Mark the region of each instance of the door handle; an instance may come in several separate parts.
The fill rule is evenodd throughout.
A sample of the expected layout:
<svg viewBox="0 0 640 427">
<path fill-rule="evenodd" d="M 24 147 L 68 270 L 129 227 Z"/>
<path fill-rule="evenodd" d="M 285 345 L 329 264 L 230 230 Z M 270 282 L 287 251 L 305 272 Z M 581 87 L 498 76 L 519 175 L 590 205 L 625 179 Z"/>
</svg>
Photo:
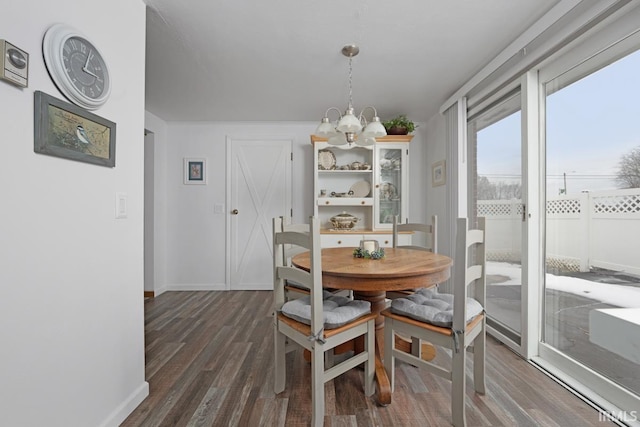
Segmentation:
<svg viewBox="0 0 640 427">
<path fill-rule="evenodd" d="M 233 209 L 231 213 L 234 215 L 238 215 L 239 212 L 238 209 Z"/>
</svg>

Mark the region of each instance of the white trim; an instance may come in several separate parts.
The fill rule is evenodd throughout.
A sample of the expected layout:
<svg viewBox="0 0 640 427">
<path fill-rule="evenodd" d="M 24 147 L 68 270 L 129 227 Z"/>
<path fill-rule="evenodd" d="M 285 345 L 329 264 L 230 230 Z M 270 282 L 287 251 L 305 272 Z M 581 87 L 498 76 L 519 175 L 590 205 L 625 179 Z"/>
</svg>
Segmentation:
<svg viewBox="0 0 640 427">
<path fill-rule="evenodd" d="M 225 213 L 225 249 L 226 247 L 225 256 L 225 290 L 231 290 L 231 258 L 230 254 L 231 250 L 230 246 L 231 244 L 231 219 L 229 213 L 229 209 L 231 209 L 232 203 L 231 193 L 232 171 L 231 164 L 232 166 L 232 149 L 231 145 L 233 140 L 232 136 L 226 135 L 225 139 L 226 143 L 226 154 L 225 152 L 226 164 L 225 205 L 227 209 Z"/>
<path fill-rule="evenodd" d="M 567 13 L 581 1 L 579 0 L 562 0 L 535 23 L 525 31 L 497 56 L 492 60 L 457 91 L 449 98 L 445 102 L 440 108 L 440 113 L 443 113 L 462 97 L 466 95 L 481 82 L 488 77 L 511 58 L 517 54 L 555 22 Z"/>
<path fill-rule="evenodd" d="M 149 396 L 149 383 L 145 381 L 135 390 L 117 407 L 109 415 L 100 425 L 100 427 L 118 427 L 134 410 L 145 398 Z"/>
<path fill-rule="evenodd" d="M 172 284 L 167 284 L 165 290 L 168 291 L 225 291 L 230 289 L 226 283 L 174 283 Z M 158 294 L 154 295 L 158 297 Z M 271 290 L 272 288 L 268 289 Z"/>
<path fill-rule="evenodd" d="M 517 354 L 521 355 L 524 358 L 521 346 L 510 337 L 504 334 L 500 331 L 492 327 L 487 323 L 486 327 L 487 333 L 499 341 Z"/>
<path fill-rule="evenodd" d="M 265 284 L 238 284 L 234 286 L 233 291 L 273 291 L 273 285 Z"/>
<path fill-rule="evenodd" d="M 640 2 L 636 2 L 634 10 L 629 10 L 618 20 L 611 24 L 608 28 L 581 41 L 575 45 L 562 51 L 560 55 L 551 60 L 540 68 L 540 82 L 545 83 L 557 78 L 561 80 L 560 87 L 564 87 L 566 81 L 574 81 L 590 74 L 599 66 L 605 66 L 624 56 L 638 49 L 640 42 L 640 29 L 638 25 L 640 18 Z"/>
<path fill-rule="evenodd" d="M 467 99 L 463 97 L 457 102 L 457 143 L 458 147 L 457 152 L 457 167 L 455 172 L 457 173 L 456 186 L 455 190 L 458 198 L 457 203 L 457 211 L 454 218 L 468 218 L 468 157 L 467 134 Z"/>
<path fill-rule="evenodd" d="M 458 189 L 458 184 L 454 173 L 458 167 L 458 148 L 456 131 L 457 127 L 455 122 L 458 118 L 458 106 L 455 105 L 445 112 L 446 130 L 445 129 L 446 157 L 446 162 L 451 166 L 445 170 L 447 178 L 446 179 L 447 184 L 446 203 L 447 232 L 443 234 L 449 242 L 455 241 L 455 225 L 453 219 L 457 211 L 457 198 L 454 196 Z M 454 252 L 453 244 L 452 242 L 447 255 L 452 255 Z"/>
<path fill-rule="evenodd" d="M 559 46 L 570 42 L 572 38 L 578 37 L 610 9 L 615 13 L 619 7 L 627 8 L 629 0 L 562 0 L 523 33 L 449 98 L 439 109 L 442 114 L 461 97 L 466 95 L 470 100 L 470 104 L 495 90 L 510 80 L 519 76 L 533 67 Z M 489 79 L 494 72 L 497 78 Z M 628 7 L 636 7 L 636 3 Z"/>
<path fill-rule="evenodd" d="M 522 172 L 524 179 L 523 198 L 526 202 L 525 207 L 526 217 L 523 224 L 522 237 L 523 252 L 522 261 L 521 328 L 521 336 L 520 353 L 526 358 L 530 358 L 537 354 L 538 345 L 540 334 L 540 324 L 541 314 L 539 310 L 542 284 L 540 271 L 543 271 L 540 240 L 540 212 L 539 208 L 531 208 L 544 206 L 540 171 L 543 163 L 539 156 L 540 138 L 540 104 L 538 76 L 537 71 L 530 71 L 521 78 L 522 157 Z"/>
<path fill-rule="evenodd" d="M 445 168 L 446 180 L 446 219 L 442 226 L 447 229 L 443 234 L 451 246 L 447 255 L 451 256 L 455 255 L 456 227 L 456 218 L 467 217 L 467 174 L 466 165 L 467 161 L 466 114 L 467 109 L 466 98 L 462 97 L 446 113 L 446 155 L 445 164 L 450 165 Z M 442 289 L 450 292 L 452 288 L 450 287 L 454 280 L 455 274 L 452 270 L 451 278 L 443 285 Z"/>
<path fill-rule="evenodd" d="M 555 377 L 573 391 L 600 409 L 617 413 L 625 411 L 629 413 L 640 408 L 640 398 L 621 387 L 594 371 L 560 352 L 547 344 L 540 343 L 540 357 L 532 358 L 532 362 L 538 365 Z M 627 425 L 635 427 L 640 427 L 640 421 L 628 420 Z M 636 412 L 639 419 L 640 412 Z M 616 405 L 612 401 L 618 402 Z M 603 396 L 607 396 L 606 400 Z"/>
</svg>

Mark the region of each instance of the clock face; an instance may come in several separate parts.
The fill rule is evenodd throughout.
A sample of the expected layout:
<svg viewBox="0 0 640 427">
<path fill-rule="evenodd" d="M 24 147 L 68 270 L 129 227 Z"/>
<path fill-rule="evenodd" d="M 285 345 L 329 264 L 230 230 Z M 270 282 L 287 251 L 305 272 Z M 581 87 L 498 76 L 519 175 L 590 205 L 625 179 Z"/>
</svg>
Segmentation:
<svg viewBox="0 0 640 427">
<path fill-rule="evenodd" d="M 85 39 L 78 37 L 70 37 L 65 42 L 63 47 L 62 58 L 67 75 L 75 88 L 85 96 L 94 100 L 99 99 L 105 92 L 105 82 L 106 64 L 95 47 Z"/>
<path fill-rule="evenodd" d="M 94 44 L 76 30 L 64 24 L 54 24 L 46 33 L 43 42 L 43 53 L 47 68 L 55 84 L 70 101 L 86 109 L 97 109 L 107 101 L 110 93 L 110 81 L 108 69 L 105 60 Z"/>
</svg>

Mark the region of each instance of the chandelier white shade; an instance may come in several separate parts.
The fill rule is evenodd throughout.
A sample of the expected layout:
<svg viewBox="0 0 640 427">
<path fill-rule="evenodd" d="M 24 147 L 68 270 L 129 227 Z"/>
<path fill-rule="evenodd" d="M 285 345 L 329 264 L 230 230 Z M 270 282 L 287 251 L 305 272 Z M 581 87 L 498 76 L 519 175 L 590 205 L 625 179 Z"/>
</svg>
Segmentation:
<svg viewBox="0 0 640 427">
<path fill-rule="evenodd" d="M 365 107 L 356 118 L 354 111 L 352 97 L 352 58 L 359 53 L 359 48 L 355 45 L 345 45 L 342 49 L 342 53 L 349 58 L 349 104 L 343 115 L 337 107 L 330 107 L 326 112 L 315 132 L 316 136 L 327 138 L 330 145 L 350 145 L 354 143 L 358 145 L 366 146 L 375 145 L 377 137 L 385 136 L 387 133 L 378 116 L 375 108 L 371 106 Z M 335 122 L 331 122 L 329 118 L 329 112 L 333 110 L 337 111 L 339 117 Z M 373 110 L 373 115 L 371 121 L 367 122 L 364 112 L 369 109 Z"/>
</svg>

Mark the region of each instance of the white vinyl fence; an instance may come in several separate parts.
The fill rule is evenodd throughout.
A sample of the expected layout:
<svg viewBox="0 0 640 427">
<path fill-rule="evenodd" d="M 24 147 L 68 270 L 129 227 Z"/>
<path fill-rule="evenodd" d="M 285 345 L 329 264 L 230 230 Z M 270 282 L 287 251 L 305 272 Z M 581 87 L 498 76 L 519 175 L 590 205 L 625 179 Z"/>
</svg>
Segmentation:
<svg viewBox="0 0 640 427">
<path fill-rule="evenodd" d="M 546 211 L 547 217 L 546 225 L 547 233 L 546 250 L 547 264 L 563 270 L 576 271 L 586 271 L 594 267 L 640 275 L 640 188 L 624 190 L 615 190 L 603 192 L 585 192 L 575 196 L 560 196 L 547 201 Z M 523 205 L 520 200 L 486 200 L 478 202 L 478 216 L 484 216 L 487 220 L 487 260 L 519 262 L 521 258 L 521 234 Z"/>
</svg>

